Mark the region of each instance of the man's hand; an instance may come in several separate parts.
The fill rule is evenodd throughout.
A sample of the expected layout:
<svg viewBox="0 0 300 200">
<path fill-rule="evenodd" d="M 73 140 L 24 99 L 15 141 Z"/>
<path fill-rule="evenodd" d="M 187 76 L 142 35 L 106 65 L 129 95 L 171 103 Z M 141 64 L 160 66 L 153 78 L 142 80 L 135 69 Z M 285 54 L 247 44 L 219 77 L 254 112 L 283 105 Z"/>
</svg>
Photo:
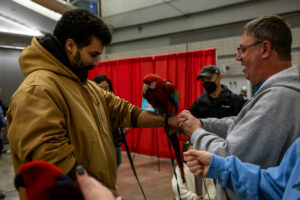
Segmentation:
<svg viewBox="0 0 300 200">
<path fill-rule="evenodd" d="M 189 150 L 189 151 L 183 153 L 184 157 L 184 159 L 191 172 L 196 176 L 198 176 L 205 177 L 208 171 L 208 169 L 210 165 L 212 157 L 212 154 L 208 152 L 202 151 L 193 150 Z"/>
<path fill-rule="evenodd" d="M 178 121 L 177 116 L 173 117 L 170 117 L 168 120 L 168 125 L 171 127 L 175 128 L 179 128 L 180 123 Z"/>
<path fill-rule="evenodd" d="M 182 129 L 184 133 L 187 137 L 191 137 L 192 134 L 196 129 L 201 128 L 202 128 L 202 125 L 199 119 L 195 118 L 188 110 L 184 110 L 177 116 L 177 120 L 181 129 Z"/>
<path fill-rule="evenodd" d="M 77 172 L 76 174 L 79 185 L 85 200 L 122 200 L 122 197 L 115 198 L 113 194 L 109 189 L 92 177 L 88 176 L 87 172 L 82 168 L 80 169 L 79 170 L 77 166 Z"/>
</svg>

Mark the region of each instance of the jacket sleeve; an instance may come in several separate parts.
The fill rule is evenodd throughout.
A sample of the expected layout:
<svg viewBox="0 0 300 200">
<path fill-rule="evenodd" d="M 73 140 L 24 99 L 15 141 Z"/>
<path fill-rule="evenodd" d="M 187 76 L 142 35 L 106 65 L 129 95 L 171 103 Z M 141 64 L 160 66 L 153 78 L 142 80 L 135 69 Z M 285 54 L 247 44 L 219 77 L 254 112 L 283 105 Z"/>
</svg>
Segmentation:
<svg viewBox="0 0 300 200">
<path fill-rule="evenodd" d="M 270 168 L 266 170 L 262 169 L 258 166 L 253 164 L 246 163 L 242 163 L 239 159 L 234 156 L 224 158 L 214 155 L 213 156 L 207 175 L 207 177 L 213 178 L 217 178 L 219 184 L 232 190 L 243 199 L 282 199 L 284 191 L 287 187 L 287 183 L 289 180 L 294 167 L 296 163 L 299 159 L 300 149 L 300 139 L 298 139 L 290 148 L 285 155 L 279 166 Z"/>
<path fill-rule="evenodd" d="M 67 135 L 65 118 L 64 117 L 64 110 L 58 94 L 54 91 L 36 85 L 24 88 L 12 97 L 10 108 L 7 115 L 8 121 L 8 136 L 11 146 L 21 162 L 24 163 L 33 160 L 44 160 L 54 164 L 61 168 L 65 174 L 71 170 L 75 163 L 75 159 L 73 155 L 74 146 L 70 144 Z"/>
<path fill-rule="evenodd" d="M 221 119 L 215 118 L 211 118 L 201 119 L 202 124 L 204 129 L 210 132 L 212 132 L 219 136 L 219 137 L 226 138 L 227 136 L 227 132 L 230 126 L 234 124 L 235 115 L 230 117 L 226 117 Z"/>
<path fill-rule="evenodd" d="M 141 109 L 131 104 L 123 99 L 122 99 L 110 92 L 105 92 L 104 90 L 104 97 L 106 101 L 108 109 L 110 120 L 111 122 L 113 127 L 137 127 L 137 120 L 139 115 L 142 111 Z"/>
<path fill-rule="evenodd" d="M 268 95 L 262 95 L 251 108 L 247 110 L 247 112 L 240 113 L 233 121 L 232 127 L 229 127 L 226 138 L 218 136 L 218 133 L 210 132 L 209 130 L 214 130 L 213 126 L 218 126 L 219 120 L 214 120 L 210 122 L 206 121 L 204 123 L 204 129 L 197 129 L 192 135 L 192 141 L 195 149 L 208 151 L 223 157 L 234 155 L 236 156 L 244 162 L 247 162 L 257 164 L 264 168 L 277 165 L 283 156 L 286 141 L 288 136 L 293 133 L 290 116 L 294 116 L 293 110 L 295 110 L 291 105 L 295 105 L 295 99 L 289 99 L 289 95 L 284 99 L 289 107 L 283 107 L 281 101 L 274 101 L 274 99 L 280 99 L 283 93 L 276 93 L 276 91 L 270 91 Z M 281 96 L 273 96 L 277 94 Z M 279 115 L 275 113 L 281 113 Z M 206 122 L 210 125 L 205 124 Z M 287 132 L 292 132 L 288 134 Z"/>
<path fill-rule="evenodd" d="M 172 180 L 172 188 L 174 192 L 176 195 L 177 199 L 179 199 L 179 196 L 177 187 L 177 183 L 178 181 L 178 184 L 180 192 L 180 196 L 182 200 L 197 200 L 198 198 L 197 194 L 189 190 L 187 186 L 187 183 L 183 183 L 183 181 L 182 181 L 178 166 L 176 166 L 175 172 L 177 176 L 177 181 L 176 180 L 175 175 L 173 175 Z M 190 180 L 185 180 L 188 181 Z"/>
</svg>

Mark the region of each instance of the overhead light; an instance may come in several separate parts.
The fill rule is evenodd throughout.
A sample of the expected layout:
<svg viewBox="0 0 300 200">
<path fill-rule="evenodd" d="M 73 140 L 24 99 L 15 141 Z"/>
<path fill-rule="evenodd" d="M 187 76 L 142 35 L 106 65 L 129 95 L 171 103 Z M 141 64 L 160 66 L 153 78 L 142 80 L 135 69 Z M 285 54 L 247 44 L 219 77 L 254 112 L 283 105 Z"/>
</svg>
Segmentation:
<svg viewBox="0 0 300 200">
<path fill-rule="evenodd" d="M 43 35 L 40 31 L 34 28 L 31 28 L 24 24 L 19 23 L 21 22 L 14 21 L 14 20 L 10 18 L 0 14 L 0 22 L 3 21 L 0 24 L 0 32 L 10 33 L 22 35 L 35 36 L 39 36 Z"/>
<path fill-rule="evenodd" d="M 11 0 L 21 5 L 38 13 L 56 21 L 58 21 L 61 17 L 62 15 L 49 9 L 38 4 L 30 0 Z"/>
<path fill-rule="evenodd" d="M 16 46 L 4 45 L 0 45 L 0 48 L 13 49 L 22 50 L 26 47 Z"/>
</svg>

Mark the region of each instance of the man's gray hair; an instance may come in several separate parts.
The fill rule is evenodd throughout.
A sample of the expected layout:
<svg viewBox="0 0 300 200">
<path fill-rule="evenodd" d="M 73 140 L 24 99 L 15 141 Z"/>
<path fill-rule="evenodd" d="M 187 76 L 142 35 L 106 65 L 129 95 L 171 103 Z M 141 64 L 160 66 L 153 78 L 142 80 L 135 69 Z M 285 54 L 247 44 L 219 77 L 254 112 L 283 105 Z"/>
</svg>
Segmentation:
<svg viewBox="0 0 300 200">
<path fill-rule="evenodd" d="M 288 24 L 280 16 L 276 15 L 264 15 L 249 22 L 244 26 L 243 31 L 245 33 L 253 37 L 259 41 L 263 41 L 266 40 L 270 42 L 272 46 L 273 49 L 277 52 L 280 59 L 283 60 L 291 60 L 291 52 L 292 36 L 290 28 Z"/>
</svg>

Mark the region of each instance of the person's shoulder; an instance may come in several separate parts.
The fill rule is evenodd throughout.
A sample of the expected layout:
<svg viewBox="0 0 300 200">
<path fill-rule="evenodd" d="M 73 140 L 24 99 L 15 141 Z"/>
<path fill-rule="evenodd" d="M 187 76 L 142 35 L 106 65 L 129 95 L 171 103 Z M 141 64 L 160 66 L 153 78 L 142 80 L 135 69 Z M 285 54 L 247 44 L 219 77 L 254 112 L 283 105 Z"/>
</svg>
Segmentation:
<svg viewBox="0 0 300 200">
<path fill-rule="evenodd" d="M 51 83 L 55 82 L 59 79 L 59 75 L 53 72 L 45 70 L 37 70 L 35 71 L 34 71 L 25 77 L 23 83 L 30 84 L 39 85 L 47 83 Z"/>
<path fill-rule="evenodd" d="M 59 87 L 62 87 L 68 84 L 61 84 L 59 81 L 59 76 L 56 74 L 52 72 L 45 70 L 38 70 L 31 73 L 27 76 L 25 78 L 13 95 L 12 97 L 14 98 L 19 95 L 22 94 L 39 93 L 37 92 L 47 91 L 47 93 L 55 93 L 59 92 Z"/>
<path fill-rule="evenodd" d="M 202 95 L 202 93 L 193 103 L 191 107 L 191 108 L 195 106 L 198 107 L 202 105 L 205 105 L 209 104 L 209 99 L 208 95 L 204 95 L 206 94 Z"/>
</svg>

